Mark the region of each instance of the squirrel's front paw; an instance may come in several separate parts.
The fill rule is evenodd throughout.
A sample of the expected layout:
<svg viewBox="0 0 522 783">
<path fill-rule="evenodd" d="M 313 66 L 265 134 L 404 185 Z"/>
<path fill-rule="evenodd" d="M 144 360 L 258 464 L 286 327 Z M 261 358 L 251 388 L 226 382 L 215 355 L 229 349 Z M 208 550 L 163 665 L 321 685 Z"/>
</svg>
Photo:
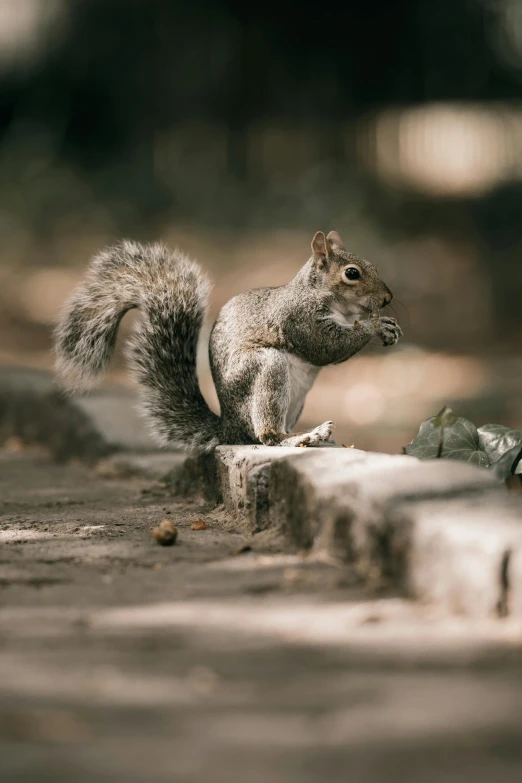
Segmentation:
<svg viewBox="0 0 522 783">
<path fill-rule="evenodd" d="M 402 331 L 395 318 L 381 317 L 375 320 L 375 330 L 382 342 L 384 346 L 388 346 L 396 344 L 402 335 Z"/>
</svg>

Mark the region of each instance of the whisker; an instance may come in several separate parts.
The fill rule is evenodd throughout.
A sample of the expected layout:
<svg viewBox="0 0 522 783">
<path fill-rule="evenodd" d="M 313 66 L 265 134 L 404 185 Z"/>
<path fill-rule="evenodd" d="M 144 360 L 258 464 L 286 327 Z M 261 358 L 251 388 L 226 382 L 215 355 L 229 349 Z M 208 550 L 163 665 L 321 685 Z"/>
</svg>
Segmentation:
<svg viewBox="0 0 522 783">
<path fill-rule="evenodd" d="M 404 315 L 404 320 L 409 326 L 410 321 L 409 308 L 402 302 L 394 297 L 394 303 L 402 308 Z M 393 306 L 393 310 L 397 319 L 398 320 L 402 320 L 397 310 Z"/>
</svg>

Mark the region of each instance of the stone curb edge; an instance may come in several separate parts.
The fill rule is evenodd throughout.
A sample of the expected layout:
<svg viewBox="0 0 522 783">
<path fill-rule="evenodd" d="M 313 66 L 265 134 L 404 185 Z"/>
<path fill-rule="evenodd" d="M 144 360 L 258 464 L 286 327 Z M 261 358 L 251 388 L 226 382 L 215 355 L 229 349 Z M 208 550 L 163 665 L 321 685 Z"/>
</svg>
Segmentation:
<svg viewBox="0 0 522 783">
<path fill-rule="evenodd" d="M 0 371 L 0 441 L 15 434 L 27 442 L 43 443 L 59 461 L 77 456 L 91 463 L 103 460 L 107 474 L 132 474 L 166 482 L 174 494 L 202 497 L 213 504 L 222 504 L 242 529 L 255 535 L 270 534 L 284 540 L 284 546 L 353 565 L 363 579 L 395 584 L 414 598 L 442 606 L 454 612 L 477 617 L 515 615 L 522 618 L 522 501 L 507 492 L 490 472 L 464 463 L 439 460 L 421 462 L 411 457 L 368 453 L 353 449 L 292 449 L 257 446 L 219 447 L 212 455 L 193 456 L 158 450 L 144 432 L 129 395 L 103 393 L 77 401 L 66 397 L 55 387 L 48 373 L 17 369 Z"/>
<path fill-rule="evenodd" d="M 174 493 L 198 494 L 215 503 L 221 503 L 241 528 L 253 535 L 279 535 L 287 547 L 354 566 L 362 579 L 396 586 L 411 597 L 469 617 L 522 616 L 522 502 L 507 491 L 490 472 L 465 463 L 439 460 L 421 461 L 411 457 L 369 453 L 353 449 L 277 449 L 260 446 L 219 447 L 213 455 L 182 458 L 164 478 Z"/>
<path fill-rule="evenodd" d="M 32 369 L 2 368 L 0 372 L 0 443 L 14 436 L 27 443 L 41 444 L 50 450 L 54 458 L 59 461 L 77 457 L 91 463 L 101 458 L 119 451 L 154 452 L 160 451 L 147 432 L 135 408 L 133 394 L 120 391 L 98 391 L 86 396 L 70 397 L 55 384 L 49 373 Z"/>
</svg>

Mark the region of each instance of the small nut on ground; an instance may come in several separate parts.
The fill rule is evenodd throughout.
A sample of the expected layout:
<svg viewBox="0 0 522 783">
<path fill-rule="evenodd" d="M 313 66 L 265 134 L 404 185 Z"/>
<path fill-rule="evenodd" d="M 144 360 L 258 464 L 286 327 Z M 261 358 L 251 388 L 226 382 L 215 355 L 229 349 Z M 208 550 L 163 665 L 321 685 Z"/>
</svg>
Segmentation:
<svg viewBox="0 0 522 783">
<path fill-rule="evenodd" d="M 207 526 L 204 520 L 196 520 L 191 522 L 191 529 L 196 531 L 205 530 Z"/>
<path fill-rule="evenodd" d="M 152 532 L 155 539 L 161 546 L 172 546 L 176 541 L 178 532 L 176 527 L 168 520 L 163 520 L 160 525 L 154 528 Z"/>
</svg>

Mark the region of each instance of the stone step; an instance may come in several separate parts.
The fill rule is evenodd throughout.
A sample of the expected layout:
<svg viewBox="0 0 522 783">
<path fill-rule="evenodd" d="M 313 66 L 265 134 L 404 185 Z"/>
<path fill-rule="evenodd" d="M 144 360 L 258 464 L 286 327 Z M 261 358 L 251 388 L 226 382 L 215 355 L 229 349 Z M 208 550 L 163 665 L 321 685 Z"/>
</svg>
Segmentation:
<svg viewBox="0 0 522 783">
<path fill-rule="evenodd" d="M 69 396 L 57 386 L 49 373 L 32 369 L 15 368 L 0 369 L 0 443 L 14 436 L 27 443 L 38 443 L 47 447 L 58 461 L 77 457 L 91 462 L 118 451 L 152 452 L 160 450 L 146 430 L 146 426 L 137 411 L 135 394 L 119 388 L 96 390 L 87 395 Z"/>
<path fill-rule="evenodd" d="M 522 502 L 507 493 L 504 486 L 490 472 L 465 463 L 438 460 L 420 461 L 412 457 L 367 453 L 356 450 L 282 449 L 242 446 L 218 448 L 215 454 L 217 481 L 226 510 L 254 533 L 268 529 L 282 535 L 290 547 L 308 550 L 356 565 L 363 579 L 375 579 L 401 586 L 407 594 L 420 600 L 441 605 L 453 612 L 476 616 L 515 614 L 522 616 Z"/>
<path fill-rule="evenodd" d="M 135 414 L 133 396 L 116 392 L 102 393 L 76 402 L 62 395 L 46 374 L 18 370 L 0 374 L 0 438 L 15 434 L 29 441 L 45 442 L 57 458 L 80 457 L 93 461 L 102 457 L 105 472 L 133 473 L 165 482 L 176 496 L 200 495 L 215 505 L 222 503 L 243 533 L 278 536 L 289 551 L 303 550 L 355 566 L 363 579 L 392 583 L 419 600 L 443 606 L 453 612 L 480 617 L 511 614 L 522 618 L 522 501 L 504 487 L 491 472 L 465 463 L 443 460 L 420 461 L 410 456 L 378 454 L 343 448 L 279 448 L 260 446 L 221 446 L 211 455 L 195 456 L 155 449 Z"/>
</svg>

